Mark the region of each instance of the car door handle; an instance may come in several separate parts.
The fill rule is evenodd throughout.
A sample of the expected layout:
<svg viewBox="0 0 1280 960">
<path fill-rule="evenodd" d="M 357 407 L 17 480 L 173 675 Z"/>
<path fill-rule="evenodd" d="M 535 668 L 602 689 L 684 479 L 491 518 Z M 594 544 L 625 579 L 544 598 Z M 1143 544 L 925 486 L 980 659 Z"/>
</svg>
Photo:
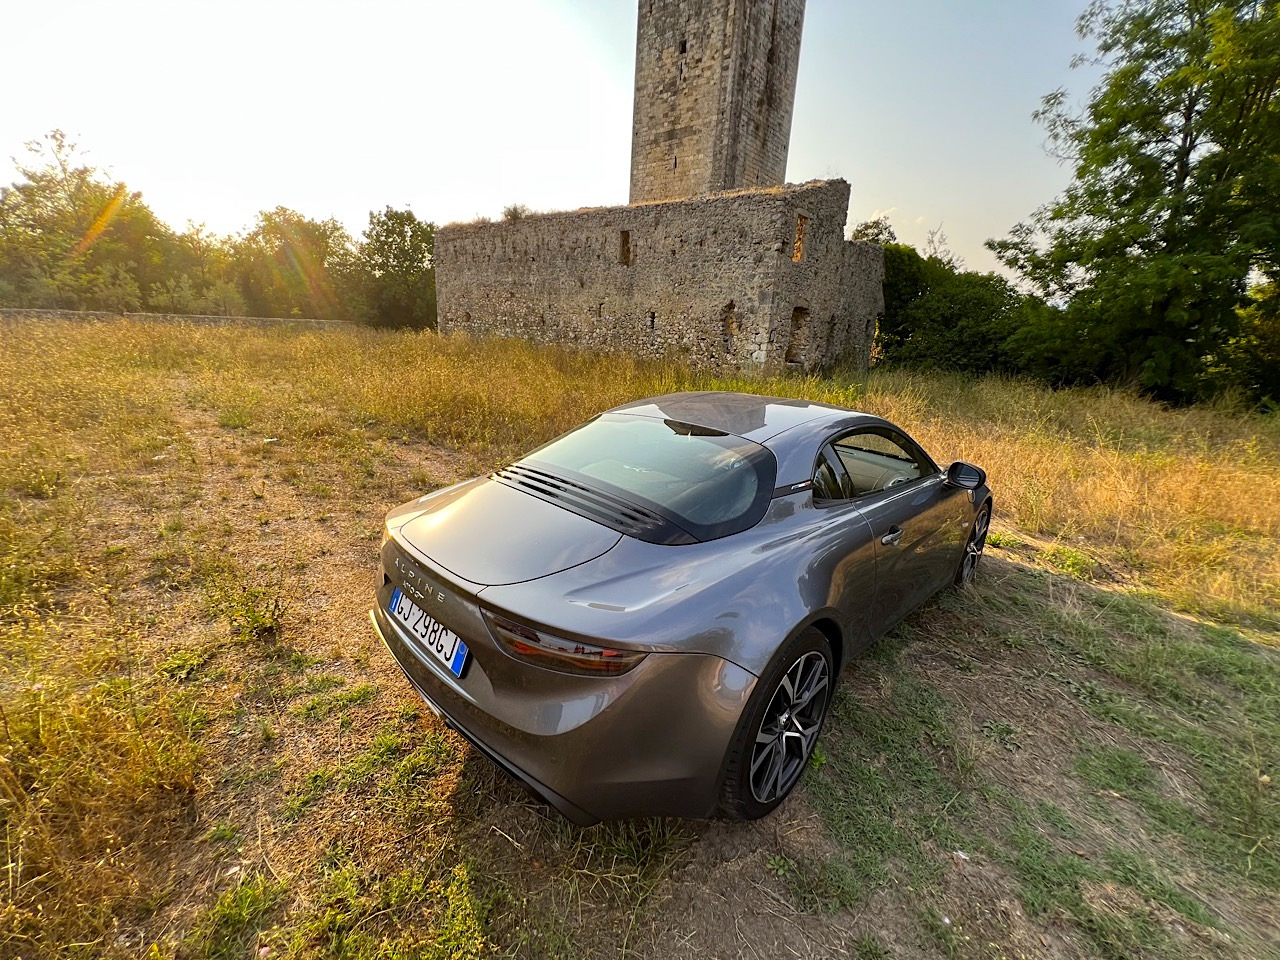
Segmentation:
<svg viewBox="0 0 1280 960">
<path fill-rule="evenodd" d="M 904 531 L 899 527 L 893 524 L 885 536 L 882 537 L 881 544 L 888 546 L 897 546 L 903 537 Z"/>
</svg>

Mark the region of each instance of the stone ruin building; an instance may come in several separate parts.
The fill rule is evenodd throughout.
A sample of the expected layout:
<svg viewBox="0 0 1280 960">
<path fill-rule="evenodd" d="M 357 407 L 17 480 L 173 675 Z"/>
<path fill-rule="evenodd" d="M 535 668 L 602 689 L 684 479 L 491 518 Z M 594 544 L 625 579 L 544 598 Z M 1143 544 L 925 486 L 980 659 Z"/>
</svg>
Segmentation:
<svg viewBox="0 0 1280 960">
<path fill-rule="evenodd" d="M 639 0 L 630 205 L 531 215 L 499 223 L 451 224 L 438 231 L 435 247 L 439 325 L 442 332 L 516 336 L 621 351 L 649 357 L 680 356 L 701 367 L 774 370 L 787 366 L 808 370 L 843 362 L 865 368 L 877 317 L 883 310 L 881 247 L 844 239 L 850 186 L 842 179 L 784 186 L 805 0 Z"/>
</svg>

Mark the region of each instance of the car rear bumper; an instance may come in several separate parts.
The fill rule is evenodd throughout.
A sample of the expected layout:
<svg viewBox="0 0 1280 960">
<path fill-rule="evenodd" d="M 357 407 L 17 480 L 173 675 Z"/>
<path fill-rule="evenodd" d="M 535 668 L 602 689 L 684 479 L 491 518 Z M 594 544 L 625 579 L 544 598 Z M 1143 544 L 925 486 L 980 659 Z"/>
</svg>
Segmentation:
<svg viewBox="0 0 1280 960">
<path fill-rule="evenodd" d="M 452 717 L 438 704 L 433 701 L 406 666 L 402 658 L 407 652 L 407 648 L 394 633 L 387 634 L 376 611 L 370 609 L 369 616 L 375 630 L 408 680 L 432 712 L 449 727 L 457 732 L 505 772 L 577 825 L 586 827 L 599 822 L 599 818 L 584 811 L 496 752 L 481 739 Z"/>
<path fill-rule="evenodd" d="M 441 667 L 416 651 L 412 643 L 380 606 L 369 612 L 374 628 L 414 688 L 432 710 L 501 768 L 572 821 L 585 826 L 606 819 L 660 815 L 699 818 L 713 815 L 717 809 L 724 756 L 756 679 L 751 673 L 722 658 L 701 654 L 652 654 L 635 670 L 645 677 L 581 724 L 542 731 L 519 728 L 499 720 L 444 675 Z M 574 703 L 547 703 L 549 714 L 574 707 Z"/>
</svg>

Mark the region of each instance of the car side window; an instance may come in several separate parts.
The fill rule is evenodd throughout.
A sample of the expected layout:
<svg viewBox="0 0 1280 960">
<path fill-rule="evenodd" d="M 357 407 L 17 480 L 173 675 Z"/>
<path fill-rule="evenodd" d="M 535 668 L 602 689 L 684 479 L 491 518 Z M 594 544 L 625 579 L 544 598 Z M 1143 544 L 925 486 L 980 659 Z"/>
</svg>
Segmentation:
<svg viewBox="0 0 1280 960">
<path fill-rule="evenodd" d="M 819 454 L 813 479 L 813 495 L 815 499 L 831 501 L 849 499 L 852 495 L 847 478 L 838 460 L 828 444 Z"/>
<path fill-rule="evenodd" d="M 845 435 L 834 441 L 831 446 L 841 463 L 852 487 L 852 496 L 858 497 L 882 491 L 938 472 L 936 468 L 916 445 L 897 432 L 883 427 L 876 426 L 861 429 Z"/>
</svg>

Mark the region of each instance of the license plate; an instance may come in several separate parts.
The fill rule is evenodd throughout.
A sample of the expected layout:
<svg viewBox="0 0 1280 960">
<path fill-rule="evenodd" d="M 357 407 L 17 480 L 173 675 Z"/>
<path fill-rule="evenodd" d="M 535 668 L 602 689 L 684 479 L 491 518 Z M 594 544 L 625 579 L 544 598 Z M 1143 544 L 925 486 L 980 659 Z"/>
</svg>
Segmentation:
<svg viewBox="0 0 1280 960">
<path fill-rule="evenodd" d="M 428 651 L 451 671 L 455 677 L 460 677 L 467 657 L 468 648 L 461 638 L 427 614 L 397 587 L 393 592 L 388 605 L 388 612 L 395 618 L 420 642 L 420 646 Z"/>
</svg>

